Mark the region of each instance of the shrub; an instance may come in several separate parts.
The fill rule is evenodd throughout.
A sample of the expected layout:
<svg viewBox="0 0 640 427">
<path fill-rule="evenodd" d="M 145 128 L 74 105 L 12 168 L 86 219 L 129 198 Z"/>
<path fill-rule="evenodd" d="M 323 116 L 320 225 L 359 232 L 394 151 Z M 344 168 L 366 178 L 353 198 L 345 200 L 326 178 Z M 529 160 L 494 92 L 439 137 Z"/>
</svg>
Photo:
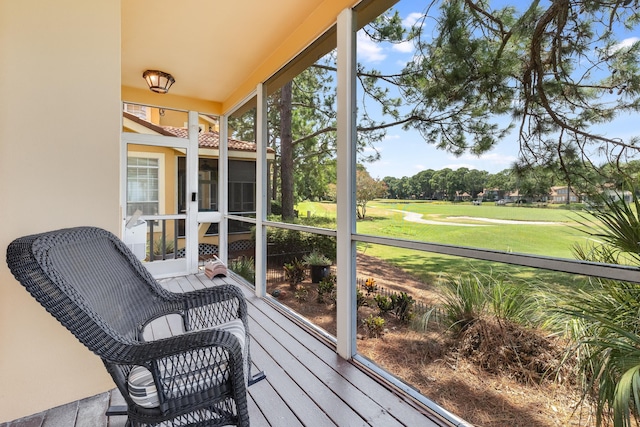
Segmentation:
<svg viewBox="0 0 640 427">
<path fill-rule="evenodd" d="M 378 295 L 375 295 L 374 300 L 376 304 L 380 311 L 380 314 L 384 314 L 394 309 L 392 300 L 388 297 L 380 294 L 376 294 Z"/>
<path fill-rule="evenodd" d="M 477 321 L 485 310 L 487 300 L 483 285 L 478 276 L 472 275 L 470 276 L 459 276 L 455 278 L 449 278 L 443 282 L 444 305 L 443 303 L 445 321 L 452 330 L 457 333 L 462 332 L 472 324 Z"/>
<path fill-rule="evenodd" d="M 446 279 L 443 283 L 444 301 L 443 305 L 445 322 L 456 333 L 462 332 L 468 327 L 483 316 L 490 315 L 501 321 L 506 320 L 520 324 L 537 326 L 540 322 L 540 307 L 543 301 L 538 301 L 533 298 L 534 292 L 538 287 L 519 282 L 510 281 L 492 274 L 472 273 L 472 274 Z"/>
<path fill-rule="evenodd" d="M 365 289 L 367 293 L 367 295 L 377 292 L 378 288 L 376 282 L 374 278 L 370 277 L 365 282 Z"/>
<path fill-rule="evenodd" d="M 367 306 L 368 304 L 367 298 L 365 296 L 363 292 L 359 289 L 356 292 L 356 301 L 357 309 L 358 309 L 363 306 Z"/>
<path fill-rule="evenodd" d="M 304 280 L 306 276 L 306 271 L 304 263 L 296 258 L 290 263 L 286 263 L 283 267 L 285 271 L 285 275 L 288 282 L 292 290 L 296 290 L 298 284 Z"/>
<path fill-rule="evenodd" d="M 229 269 L 242 277 L 246 280 L 251 283 L 255 283 L 255 276 L 254 259 L 251 257 L 242 257 L 233 260 L 229 262 Z"/>
<path fill-rule="evenodd" d="M 490 301 L 492 312 L 498 319 L 502 319 L 525 325 L 527 324 L 536 323 L 531 299 L 527 291 L 522 284 L 506 281 L 502 279 L 492 279 L 492 283 L 490 289 Z"/>
<path fill-rule="evenodd" d="M 393 309 L 397 318 L 403 322 L 408 323 L 412 319 L 413 315 L 413 306 L 415 302 L 412 296 L 409 296 L 406 292 L 402 292 L 399 294 L 391 294 L 391 300 L 393 305 Z"/>
<path fill-rule="evenodd" d="M 336 276 L 334 275 L 330 275 L 322 279 L 322 280 L 318 285 L 318 293 L 317 302 L 324 302 L 324 296 L 331 296 L 335 292 Z M 335 298 L 334 300 L 331 302 L 335 302 Z"/>
<path fill-rule="evenodd" d="M 334 237 L 312 233 L 303 232 L 275 227 L 269 227 L 267 230 L 267 241 L 269 245 L 269 255 L 290 254 L 300 254 L 313 252 L 314 250 L 326 256 L 330 260 L 334 260 L 336 256 L 336 241 Z"/>
<path fill-rule="evenodd" d="M 385 323 L 384 319 L 378 316 L 369 315 L 368 318 L 363 319 L 363 323 L 368 332 L 368 336 L 373 338 L 377 338 L 383 335 Z"/>
<path fill-rule="evenodd" d="M 280 202 L 275 200 L 272 200 L 271 203 L 271 214 L 274 215 L 282 215 L 282 208 Z"/>
<path fill-rule="evenodd" d="M 299 301 L 307 301 L 308 295 L 308 290 L 303 286 L 298 286 L 294 293 L 294 297 Z"/>
<path fill-rule="evenodd" d="M 159 237 L 158 239 L 154 240 L 154 244 L 153 253 L 156 256 L 162 255 L 163 252 L 162 247 L 163 243 L 162 238 Z M 174 252 L 174 241 L 169 239 L 165 240 L 165 248 L 164 253 L 167 254 Z"/>
<path fill-rule="evenodd" d="M 326 266 L 331 265 L 331 260 L 323 254 L 317 250 L 313 250 L 312 252 L 304 256 L 303 259 L 304 263 L 309 266 Z"/>
</svg>

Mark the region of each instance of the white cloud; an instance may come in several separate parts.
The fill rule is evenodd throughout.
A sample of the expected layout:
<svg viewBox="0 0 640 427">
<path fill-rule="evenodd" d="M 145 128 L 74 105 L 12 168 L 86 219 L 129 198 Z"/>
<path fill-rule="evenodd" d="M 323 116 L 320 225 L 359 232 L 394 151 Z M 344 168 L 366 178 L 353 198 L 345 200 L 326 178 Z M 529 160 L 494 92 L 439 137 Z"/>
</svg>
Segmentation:
<svg viewBox="0 0 640 427">
<path fill-rule="evenodd" d="M 466 153 L 459 157 L 448 156 L 451 163 L 445 164 L 433 169 L 438 169 L 449 168 L 453 170 L 456 170 L 462 167 L 476 170 L 487 171 L 490 173 L 496 173 L 505 169 L 510 168 L 517 159 L 517 156 L 498 153 L 491 153 L 485 154 L 479 157 L 471 154 Z"/>
<path fill-rule="evenodd" d="M 380 62 L 386 59 L 387 55 L 383 51 L 381 47 L 370 39 L 364 32 L 360 31 L 357 35 L 357 50 L 358 58 L 364 62 Z"/>
<path fill-rule="evenodd" d="M 614 45 L 609 49 L 610 54 L 614 53 L 622 49 L 627 49 L 631 47 L 631 46 L 639 41 L 640 41 L 640 38 L 636 37 L 631 37 L 621 41 L 621 42 Z"/>
<path fill-rule="evenodd" d="M 491 153 L 493 154 L 488 154 L 481 156 L 479 160 L 483 162 L 488 162 L 494 165 L 503 166 L 506 168 L 511 167 L 513 163 L 517 161 L 517 157 L 512 155 L 507 155 L 496 153 Z"/>
<path fill-rule="evenodd" d="M 373 154 L 377 152 L 380 153 L 385 150 L 379 146 L 371 147 L 372 146 L 367 146 L 363 148 L 362 153 L 366 155 Z"/>
<path fill-rule="evenodd" d="M 417 23 L 417 22 L 423 18 L 423 14 L 419 12 L 413 12 L 408 15 L 404 20 L 403 18 L 402 25 L 405 27 L 410 27 Z"/>
<path fill-rule="evenodd" d="M 383 142 L 384 142 L 392 140 L 397 140 L 401 139 L 401 135 L 397 134 L 388 134 L 384 137 Z"/>
<path fill-rule="evenodd" d="M 402 53 L 409 53 L 413 52 L 414 48 L 414 46 L 412 42 L 408 41 L 404 41 L 404 42 L 393 44 L 392 49 L 395 51 Z"/>
</svg>

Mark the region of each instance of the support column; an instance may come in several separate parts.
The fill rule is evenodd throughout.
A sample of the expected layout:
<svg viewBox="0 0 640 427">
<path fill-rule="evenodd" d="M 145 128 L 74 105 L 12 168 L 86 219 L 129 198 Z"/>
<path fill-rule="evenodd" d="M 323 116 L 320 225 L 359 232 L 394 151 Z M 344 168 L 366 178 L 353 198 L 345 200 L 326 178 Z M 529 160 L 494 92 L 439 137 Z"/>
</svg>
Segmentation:
<svg viewBox="0 0 640 427">
<path fill-rule="evenodd" d="M 197 221 L 199 205 L 198 201 L 200 197 L 198 186 L 198 170 L 199 166 L 198 157 L 199 140 L 198 115 L 197 111 L 188 111 L 188 133 L 189 143 L 187 151 L 186 166 L 186 170 L 188 171 L 186 187 L 188 197 L 187 202 L 187 223 L 186 231 L 188 234 L 186 239 L 189 249 L 186 253 L 187 271 L 191 274 L 198 273 L 198 226 Z M 192 193 L 196 195 L 195 198 L 191 198 Z"/>
<path fill-rule="evenodd" d="M 352 239 L 352 235 L 355 231 L 355 183 L 356 137 L 356 47 L 355 15 L 352 9 L 346 9 L 338 15 L 337 26 L 337 187 L 337 333 L 337 353 L 345 359 L 350 359 L 356 352 L 356 258 L 355 243 Z"/>
<path fill-rule="evenodd" d="M 228 124 L 227 115 L 220 116 L 219 133 L 219 147 L 218 170 L 218 209 L 221 214 L 221 219 L 219 225 L 219 258 L 226 264 L 228 261 L 228 206 Z"/>
<path fill-rule="evenodd" d="M 266 294 L 266 258 L 267 260 L 266 229 L 265 224 L 267 212 L 267 176 L 268 172 L 266 155 L 267 153 L 268 137 L 267 118 L 268 111 L 267 102 L 266 85 L 260 83 L 257 88 L 256 144 L 256 211 L 255 254 L 255 292 L 258 297 L 264 297 Z"/>
</svg>

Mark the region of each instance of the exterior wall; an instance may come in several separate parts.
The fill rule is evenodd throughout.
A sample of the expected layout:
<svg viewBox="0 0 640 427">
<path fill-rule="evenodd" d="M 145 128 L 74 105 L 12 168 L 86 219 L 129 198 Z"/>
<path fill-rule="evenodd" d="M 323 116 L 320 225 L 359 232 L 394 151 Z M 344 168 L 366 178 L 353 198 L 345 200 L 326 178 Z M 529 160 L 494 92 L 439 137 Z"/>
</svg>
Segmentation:
<svg viewBox="0 0 640 427">
<path fill-rule="evenodd" d="M 120 67 L 120 1 L 55 0 L 51 1 L 20 0 L 0 0 L 0 184 L 1 208 L 0 248 L 4 251 L 10 241 L 19 236 L 59 228 L 81 225 L 97 225 L 119 234 Z M 0 413 L 0 423 L 108 390 L 113 384 L 100 360 L 81 345 L 31 298 L 16 281 L 3 261 L 0 265 Z"/>
</svg>

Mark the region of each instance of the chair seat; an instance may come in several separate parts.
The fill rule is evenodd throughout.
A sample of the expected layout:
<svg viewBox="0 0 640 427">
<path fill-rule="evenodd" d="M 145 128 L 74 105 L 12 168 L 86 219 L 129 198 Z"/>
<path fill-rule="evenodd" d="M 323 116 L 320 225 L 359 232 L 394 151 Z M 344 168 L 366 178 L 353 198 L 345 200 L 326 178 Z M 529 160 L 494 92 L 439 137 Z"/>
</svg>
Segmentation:
<svg viewBox="0 0 640 427">
<path fill-rule="evenodd" d="M 191 389 L 195 391 L 206 388 L 210 388 L 214 385 L 222 388 L 229 377 L 229 371 L 227 365 L 228 358 L 217 357 L 207 361 L 195 359 L 191 357 L 181 363 L 171 374 L 171 389 L 168 394 L 180 395 Z M 156 408 L 160 406 L 157 388 L 151 371 L 143 366 L 135 366 L 128 375 L 127 383 L 129 394 L 135 403 L 145 408 Z M 238 339 L 244 356 L 245 352 L 245 328 L 241 320 L 237 319 L 215 327 L 218 329 L 228 331 Z M 167 378 L 167 371 L 162 364 L 159 370 L 159 377 Z"/>
</svg>

